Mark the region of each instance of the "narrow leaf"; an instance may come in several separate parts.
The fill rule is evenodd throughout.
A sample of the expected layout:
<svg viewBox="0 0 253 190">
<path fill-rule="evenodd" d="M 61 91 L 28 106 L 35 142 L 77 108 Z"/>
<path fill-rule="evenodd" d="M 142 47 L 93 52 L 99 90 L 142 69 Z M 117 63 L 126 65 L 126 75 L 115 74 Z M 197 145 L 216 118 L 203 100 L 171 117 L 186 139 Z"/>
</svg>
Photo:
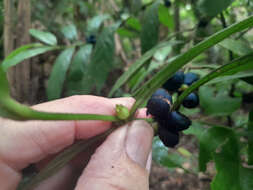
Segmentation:
<svg viewBox="0 0 253 190">
<path fill-rule="evenodd" d="M 47 95 L 49 100 L 51 100 L 56 99 L 61 97 L 61 95 L 67 71 L 71 62 L 71 59 L 73 55 L 75 48 L 69 48 L 65 50 L 57 57 L 57 58 L 52 69 L 52 71 L 49 78 L 47 90 Z"/>
<path fill-rule="evenodd" d="M 171 45 L 174 42 L 164 42 L 159 44 L 147 52 L 133 64 L 129 67 L 129 69 L 125 72 L 121 76 L 116 82 L 111 90 L 109 94 L 109 98 L 110 97 L 115 93 L 115 91 L 128 81 L 139 69 L 145 65 L 146 61 L 150 59 L 155 53 L 157 51 L 161 48 L 164 47 Z"/>
<path fill-rule="evenodd" d="M 30 29 L 29 32 L 33 37 L 49 45 L 56 45 L 57 43 L 57 39 L 55 35 L 49 32 L 46 32 L 35 29 Z"/>
<path fill-rule="evenodd" d="M 13 54 L 9 56 L 3 61 L 2 66 L 5 71 L 10 67 L 14 66 L 19 63 L 27 59 L 44 53 L 50 51 L 57 49 L 59 47 L 44 46 L 33 49 L 26 49 L 22 51 L 18 52 L 18 51 Z"/>
</svg>

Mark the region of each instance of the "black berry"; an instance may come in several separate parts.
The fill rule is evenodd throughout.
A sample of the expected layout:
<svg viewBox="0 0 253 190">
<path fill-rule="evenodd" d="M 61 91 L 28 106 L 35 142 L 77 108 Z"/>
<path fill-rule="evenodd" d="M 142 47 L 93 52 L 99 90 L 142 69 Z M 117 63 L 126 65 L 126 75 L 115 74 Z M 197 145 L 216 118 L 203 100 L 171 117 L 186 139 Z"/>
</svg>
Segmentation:
<svg viewBox="0 0 253 190">
<path fill-rule="evenodd" d="M 189 72 L 185 74 L 184 77 L 184 82 L 183 83 L 189 86 L 193 83 L 197 81 L 199 78 L 199 76 L 198 75 L 194 73 Z"/>
<path fill-rule="evenodd" d="M 206 26 L 210 23 L 205 19 L 201 19 L 198 24 L 197 27 L 199 28 L 203 28 L 208 27 Z"/>
<path fill-rule="evenodd" d="M 155 93 L 152 94 L 151 98 L 156 97 L 164 98 L 168 100 L 172 103 L 172 96 L 164 89 L 160 88 L 156 90 Z"/>
<path fill-rule="evenodd" d="M 168 9 L 171 5 L 171 4 L 170 0 L 164 0 L 164 4 Z"/>
<path fill-rule="evenodd" d="M 184 73 L 181 71 L 176 72 L 170 79 L 169 79 L 165 82 L 163 86 L 166 90 L 171 91 L 175 91 L 179 89 L 184 82 Z"/>
<path fill-rule="evenodd" d="M 168 126 L 166 126 L 168 130 L 176 131 L 180 131 L 188 129 L 191 124 L 191 120 L 189 118 L 182 114 L 176 111 L 173 111 L 169 114 L 168 119 Z"/>
<path fill-rule="evenodd" d="M 182 103 L 184 107 L 189 108 L 194 108 L 198 106 L 199 104 L 199 98 L 197 94 L 193 92 L 189 94 L 183 101 L 183 103 Z"/>
<path fill-rule="evenodd" d="M 160 139 L 166 147 L 172 147 L 176 146 L 179 142 L 179 133 L 177 132 L 173 133 L 175 132 L 171 132 L 165 129 L 166 128 L 159 127 L 158 130 L 158 135 Z"/>
<path fill-rule="evenodd" d="M 171 103 L 168 99 L 164 98 L 156 97 L 151 97 L 148 102 L 147 105 L 147 114 L 151 114 L 154 118 L 161 119 L 165 119 L 167 118 L 170 111 Z"/>
<path fill-rule="evenodd" d="M 96 45 L 96 36 L 94 35 L 90 35 L 87 39 L 86 37 L 86 42 L 94 45 L 95 43 Z"/>
</svg>

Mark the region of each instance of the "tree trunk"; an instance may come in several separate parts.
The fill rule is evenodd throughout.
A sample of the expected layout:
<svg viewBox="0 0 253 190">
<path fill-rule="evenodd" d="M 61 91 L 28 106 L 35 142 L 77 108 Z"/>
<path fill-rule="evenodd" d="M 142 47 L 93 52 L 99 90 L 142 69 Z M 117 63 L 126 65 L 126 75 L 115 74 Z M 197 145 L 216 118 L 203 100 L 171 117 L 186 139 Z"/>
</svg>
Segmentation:
<svg viewBox="0 0 253 190">
<path fill-rule="evenodd" d="M 5 57 L 9 55 L 13 50 L 14 48 L 14 20 L 15 16 L 14 15 L 15 11 L 14 4 L 14 0 L 4 0 L 4 40 L 4 55 Z M 8 72 L 8 79 L 11 84 L 15 84 L 15 71 L 14 69 L 10 69 Z M 13 95 L 15 94 L 15 90 L 14 86 L 11 85 L 11 94 Z"/>
<path fill-rule="evenodd" d="M 17 48 L 23 45 L 31 43 L 30 42 L 30 38 L 29 31 L 31 23 L 31 13 L 30 0 L 23 0 L 18 2 L 18 21 L 16 31 L 16 38 L 17 36 L 16 42 L 16 46 Z M 15 84 L 17 96 L 16 96 L 18 101 L 22 102 L 27 101 L 27 104 L 31 102 L 29 98 L 30 88 L 30 79 L 31 65 L 30 65 L 28 60 L 27 60 L 15 66 L 15 79 L 16 83 Z"/>
</svg>

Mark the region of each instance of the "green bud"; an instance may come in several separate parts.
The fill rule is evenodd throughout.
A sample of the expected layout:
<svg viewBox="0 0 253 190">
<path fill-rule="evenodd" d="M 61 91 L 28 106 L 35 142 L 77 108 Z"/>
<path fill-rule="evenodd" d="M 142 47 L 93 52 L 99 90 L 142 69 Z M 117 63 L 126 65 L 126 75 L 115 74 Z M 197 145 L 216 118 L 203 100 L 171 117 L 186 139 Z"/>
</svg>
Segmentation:
<svg viewBox="0 0 253 190">
<path fill-rule="evenodd" d="M 122 105 L 118 105 L 117 103 L 116 108 L 116 115 L 120 120 L 124 120 L 128 118 L 130 114 L 128 108 Z"/>
</svg>

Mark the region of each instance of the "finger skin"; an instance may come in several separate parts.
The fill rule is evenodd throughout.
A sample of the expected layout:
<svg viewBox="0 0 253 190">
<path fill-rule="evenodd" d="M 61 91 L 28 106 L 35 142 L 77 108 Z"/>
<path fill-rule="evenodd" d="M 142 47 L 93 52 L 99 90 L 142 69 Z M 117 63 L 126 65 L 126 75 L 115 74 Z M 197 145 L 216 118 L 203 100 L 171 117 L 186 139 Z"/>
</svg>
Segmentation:
<svg viewBox="0 0 253 190">
<path fill-rule="evenodd" d="M 110 122 L 100 121 L 33 121 L 19 122 L 1 118 L 0 121 L 1 125 L 0 130 L 0 175 L 0 184 L 8 186 L 8 184 L 16 185 L 20 179 L 20 175 L 19 171 L 27 166 L 31 163 L 35 163 L 49 156 L 58 152 L 73 143 L 75 139 L 86 139 L 103 132 L 109 128 L 111 124 Z M 116 104 L 122 104 L 129 108 L 132 106 L 135 100 L 132 98 L 123 98 L 111 99 L 93 96 L 75 96 L 66 98 L 34 106 L 34 109 L 42 111 L 73 113 L 89 113 L 109 115 L 115 115 L 115 108 Z M 6 178 L 12 179 L 15 173 L 15 179 L 6 181 Z"/>
<path fill-rule="evenodd" d="M 113 132 L 106 140 L 96 151 L 83 173 L 79 179 L 77 185 L 76 190 L 88 189 L 95 190 L 103 189 L 112 190 L 118 189 L 127 190 L 147 190 L 149 187 L 149 181 L 148 183 L 149 174 L 148 170 L 145 168 L 149 166 L 148 160 L 152 146 L 153 130 L 146 122 L 142 121 L 136 121 L 119 128 Z"/>
</svg>

